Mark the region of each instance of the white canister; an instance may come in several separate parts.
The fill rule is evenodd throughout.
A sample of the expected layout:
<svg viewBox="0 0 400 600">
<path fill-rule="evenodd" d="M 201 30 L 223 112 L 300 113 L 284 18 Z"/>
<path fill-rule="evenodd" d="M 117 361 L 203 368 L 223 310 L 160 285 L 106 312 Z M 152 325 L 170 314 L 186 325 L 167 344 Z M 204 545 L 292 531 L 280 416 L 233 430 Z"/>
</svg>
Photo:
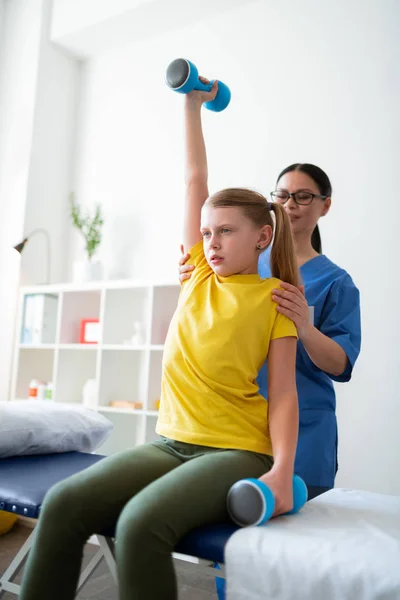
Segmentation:
<svg viewBox="0 0 400 600">
<path fill-rule="evenodd" d="M 83 393 L 82 400 L 83 404 L 86 408 L 95 409 L 97 406 L 97 383 L 96 379 L 88 379 L 83 387 Z"/>
<path fill-rule="evenodd" d="M 73 266 L 73 271 L 72 275 L 73 281 L 77 283 L 93 281 L 102 280 L 103 278 L 103 265 L 101 261 L 97 260 L 92 260 L 84 259 L 74 261 Z"/>
</svg>

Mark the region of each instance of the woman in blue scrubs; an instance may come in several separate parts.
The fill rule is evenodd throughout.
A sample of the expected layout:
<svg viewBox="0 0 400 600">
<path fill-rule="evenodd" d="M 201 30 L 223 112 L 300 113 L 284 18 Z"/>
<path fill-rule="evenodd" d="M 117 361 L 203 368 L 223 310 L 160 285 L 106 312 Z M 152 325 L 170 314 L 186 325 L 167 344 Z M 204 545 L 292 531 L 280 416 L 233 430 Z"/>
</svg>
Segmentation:
<svg viewBox="0 0 400 600">
<path fill-rule="evenodd" d="M 336 401 L 333 381 L 346 382 L 350 380 L 353 368 L 359 353 L 361 340 L 359 292 L 348 273 L 328 259 L 322 252 L 318 221 L 328 213 L 331 205 L 332 188 L 328 177 L 323 171 L 314 165 L 298 163 L 287 167 L 279 176 L 271 199 L 282 204 L 290 217 L 298 264 L 303 284 L 300 289 L 285 283 L 276 291 L 277 310 L 294 320 L 299 336 L 296 368 L 300 415 L 300 423 L 295 472 L 303 478 L 308 487 L 310 499 L 333 487 L 337 468 L 337 442 Z M 262 277 L 271 277 L 268 249 L 259 258 L 259 272 Z M 262 394 L 267 398 L 268 376 L 266 363 L 260 372 L 258 380 Z M 180 280 L 188 278 L 193 267 L 185 264 L 189 258 L 187 254 L 181 258 Z"/>
</svg>

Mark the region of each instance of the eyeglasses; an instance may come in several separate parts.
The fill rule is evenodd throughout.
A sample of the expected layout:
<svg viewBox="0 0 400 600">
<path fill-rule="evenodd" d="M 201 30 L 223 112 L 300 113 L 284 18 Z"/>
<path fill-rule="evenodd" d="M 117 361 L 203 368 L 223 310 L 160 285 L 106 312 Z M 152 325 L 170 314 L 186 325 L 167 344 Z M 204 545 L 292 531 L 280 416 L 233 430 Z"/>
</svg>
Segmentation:
<svg viewBox="0 0 400 600">
<path fill-rule="evenodd" d="M 270 193 L 274 201 L 280 204 L 285 204 L 291 196 L 295 203 L 299 205 L 308 205 L 316 198 L 323 200 L 327 198 L 327 196 L 319 195 L 304 191 L 299 191 L 294 193 L 290 193 L 286 191 L 275 191 Z"/>
</svg>

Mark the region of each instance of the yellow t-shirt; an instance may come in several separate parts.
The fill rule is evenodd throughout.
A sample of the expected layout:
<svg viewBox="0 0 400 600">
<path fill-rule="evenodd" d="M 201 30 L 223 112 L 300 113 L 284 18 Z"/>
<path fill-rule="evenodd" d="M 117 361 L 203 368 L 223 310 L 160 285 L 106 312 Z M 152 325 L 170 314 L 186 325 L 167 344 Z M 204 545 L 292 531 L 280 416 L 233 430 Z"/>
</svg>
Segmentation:
<svg viewBox="0 0 400 600">
<path fill-rule="evenodd" d="M 190 279 L 183 284 L 177 308 L 170 324 L 163 355 L 162 384 L 160 411 L 156 429 L 158 434 L 183 442 L 214 447 L 239 449 L 272 455 L 272 447 L 269 435 L 267 410 L 269 405 L 260 393 L 256 380 L 260 369 L 268 354 L 270 340 L 290 336 L 297 336 L 296 328 L 292 321 L 278 312 L 272 297 L 272 289 L 279 286 L 280 282 L 277 278 L 263 279 L 257 274 L 222 277 L 215 274 L 207 262 L 203 250 L 203 243 L 199 242 L 191 250 L 191 263 L 196 267 Z"/>
</svg>

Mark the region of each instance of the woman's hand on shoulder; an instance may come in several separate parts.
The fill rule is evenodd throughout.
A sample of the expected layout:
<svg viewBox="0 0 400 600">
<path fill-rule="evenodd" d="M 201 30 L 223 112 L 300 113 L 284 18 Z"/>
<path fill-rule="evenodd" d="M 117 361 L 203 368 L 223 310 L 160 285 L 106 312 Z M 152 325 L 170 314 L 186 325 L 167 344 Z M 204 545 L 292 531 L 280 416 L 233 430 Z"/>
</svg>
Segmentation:
<svg viewBox="0 0 400 600">
<path fill-rule="evenodd" d="M 304 294 L 304 285 L 297 287 L 285 282 L 281 282 L 280 287 L 273 289 L 273 300 L 277 302 L 277 310 L 284 315 L 293 321 L 297 329 L 298 335 L 300 340 L 306 334 L 307 330 L 310 325 L 308 304 Z"/>
<path fill-rule="evenodd" d="M 273 466 L 270 471 L 259 478 L 259 480 L 266 484 L 272 491 L 275 501 L 275 509 L 272 516 L 274 517 L 289 512 L 293 507 L 293 473 L 276 469 Z"/>
<path fill-rule="evenodd" d="M 194 265 L 188 265 L 186 264 L 190 257 L 190 253 L 184 253 L 184 248 L 182 244 L 180 248 L 181 250 L 182 256 L 179 262 L 179 280 L 181 284 L 183 281 L 188 280 L 192 276 L 192 272 L 195 268 Z"/>
</svg>

